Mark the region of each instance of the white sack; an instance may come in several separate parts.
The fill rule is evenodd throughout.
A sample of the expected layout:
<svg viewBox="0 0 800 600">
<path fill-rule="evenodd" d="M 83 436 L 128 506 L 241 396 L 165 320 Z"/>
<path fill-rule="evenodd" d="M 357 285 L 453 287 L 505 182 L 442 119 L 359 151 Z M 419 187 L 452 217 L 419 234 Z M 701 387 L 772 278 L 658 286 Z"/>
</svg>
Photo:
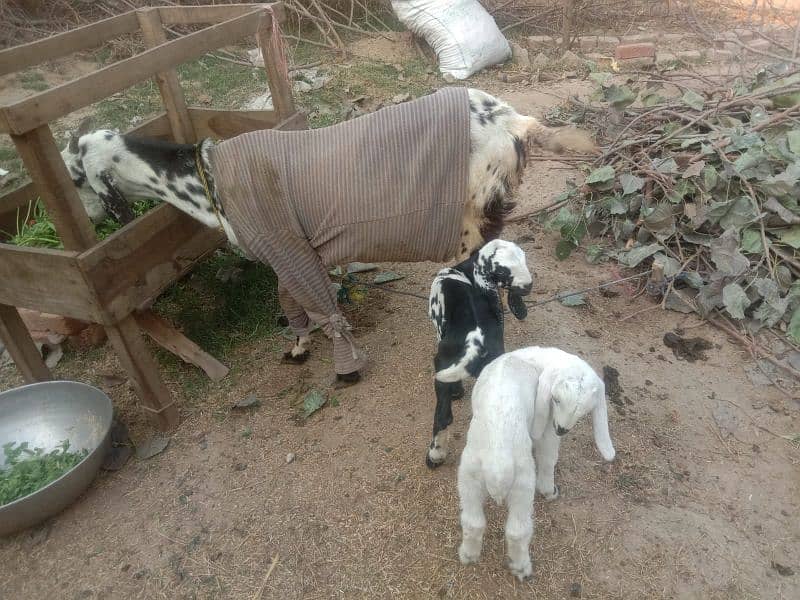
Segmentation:
<svg viewBox="0 0 800 600">
<path fill-rule="evenodd" d="M 477 0 L 392 0 L 392 6 L 399 20 L 412 32 L 425 39 L 438 56 L 440 72 L 449 74 L 458 79 L 464 79 L 488 66 L 503 62 L 509 58 L 512 52 L 509 43 L 500 31 L 491 15 L 485 10 Z"/>
</svg>

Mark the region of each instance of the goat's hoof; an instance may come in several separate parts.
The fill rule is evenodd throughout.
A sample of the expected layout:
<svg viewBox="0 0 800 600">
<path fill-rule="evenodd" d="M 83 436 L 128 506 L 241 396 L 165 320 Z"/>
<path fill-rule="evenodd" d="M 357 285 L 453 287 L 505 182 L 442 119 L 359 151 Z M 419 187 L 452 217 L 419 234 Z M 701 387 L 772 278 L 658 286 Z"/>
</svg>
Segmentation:
<svg viewBox="0 0 800 600">
<path fill-rule="evenodd" d="M 336 374 L 336 378 L 333 385 L 334 389 L 340 389 L 348 387 L 354 385 L 360 381 L 361 377 L 360 373 L 357 371 L 352 371 L 354 372 L 343 374 Z"/>
<path fill-rule="evenodd" d="M 511 561 L 508 562 L 508 567 L 512 573 L 512 574 L 516 576 L 520 582 L 527 582 L 532 581 L 533 577 L 532 568 L 532 564 L 530 560 L 525 561 L 521 561 L 518 563 Z"/>
<path fill-rule="evenodd" d="M 552 492 L 548 493 L 541 493 L 544 500 L 549 502 L 558 499 L 560 495 L 560 493 L 558 485 L 554 485 Z"/>
<path fill-rule="evenodd" d="M 302 364 L 306 362 L 310 355 L 310 351 L 306 350 L 301 353 L 302 354 L 295 355 L 290 351 L 285 352 L 283 355 L 283 362 L 295 364 Z"/>
<path fill-rule="evenodd" d="M 433 469 L 434 469 L 440 466 L 444 463 L 444 458 L 438 461 L 434 461 L 431 457 L 429 453 L 426 456 L 426 464 L 428 468 Z"/>
<path fill-rule="evenodd" d="M 480 549 L 476 552 L 471 550 L 466 549 L 463 543 L 459 548 L 459 557 L 461 564 L 466 565 L 473 564 L 478 562 L 480 558 Z"/>
</svg>

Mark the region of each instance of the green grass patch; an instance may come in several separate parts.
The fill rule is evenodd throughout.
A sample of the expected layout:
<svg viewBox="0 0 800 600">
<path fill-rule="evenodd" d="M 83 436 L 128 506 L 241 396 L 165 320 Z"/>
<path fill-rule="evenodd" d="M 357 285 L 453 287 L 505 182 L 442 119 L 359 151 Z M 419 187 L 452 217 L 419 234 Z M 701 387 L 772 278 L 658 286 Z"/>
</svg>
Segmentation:
<svg viewBox="0 0 800 600">
<path fill-rule="evenodd" d="M 42 73 L 35 70 L 28 70 L 17 75 L 17 79 L 20 85 L 24 89 L 39 92 L 49 89 L 50 85 L 46 82 Z"/>
<path fill-rule="evenodd" d="M 61 249 L 63 245 L 58 235 L 54 225 L 41 201 L 37 199 L 36 201 L 29 202 L 25 214 L 18 212 L 16 232 L 6 232 L 11 234 L 7 243 L 18 246 Z M 109 217 L 100 223 L 95 225 L 95 232 L 100 240 L 104 239 L 122 227 L 118 222 Z M 133 212 L 137 217 L 142 215 L 157 205 L 159 201 L 153 200 L 135 201 L 132 206 Z"/>
<path fill-rule="evenodd" d="M 210 258 L 197 265 L 190 275 L 170 287 L 156 302 L 155 309 L 162 315 L 170 319 L 191 339 L 208 352 L 219 358 L 224 357 L 230 349 L 241 343 L 256 340 L 276 332 L 278 328 L 276 321 L 280 311 L 277 296 L 277 278 L 272 270 L 261 263 L 248 261 L 232 251 L 219 250 Z M 228 274 L 232 277 L 227 281 L 221 281 L 222 274 Z"/>
</svg>

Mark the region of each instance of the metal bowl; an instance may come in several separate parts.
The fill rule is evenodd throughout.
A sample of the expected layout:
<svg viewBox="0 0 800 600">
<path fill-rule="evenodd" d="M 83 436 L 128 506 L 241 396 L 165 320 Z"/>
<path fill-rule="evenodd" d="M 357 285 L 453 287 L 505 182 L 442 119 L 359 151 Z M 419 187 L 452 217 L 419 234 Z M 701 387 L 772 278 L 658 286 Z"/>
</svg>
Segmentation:
<svg viewBox="0 0 800 600">
<path fill-rule="evenodd" d="M 46 452 L 55 449 L 65 440 L 69 441 L 69 451 L 89 450 L 87 456 L 73 468 L 41 489 L 0 507 L 0 537 L 34 525 L 59 512 L 72 503 L 90 484 L 99 470 L 109 446 L 113 411 L 113 405 L 109 397 L 98 389 L 81 383 L 66 381 L 55 381 L 31 384 L 0 393 L 0 470 L 4 467 L 6 459 L 2 448 L 3 444 L 28 442 L 30 448 L 41 447 Z"/>
</svg>

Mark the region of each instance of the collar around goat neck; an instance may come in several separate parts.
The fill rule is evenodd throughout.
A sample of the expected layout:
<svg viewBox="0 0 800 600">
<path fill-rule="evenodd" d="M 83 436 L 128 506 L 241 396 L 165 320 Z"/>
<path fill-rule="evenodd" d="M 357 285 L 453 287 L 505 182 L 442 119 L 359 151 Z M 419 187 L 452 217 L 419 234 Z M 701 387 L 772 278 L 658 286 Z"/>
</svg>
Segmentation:
<svg viewBox="0 0 800 600">
<path fill-rule="evenodd" d="M 207 179 L 203 162 L 202 151 L 203 145 L 208 138 L 202 138 L 195 146 L 195 161 L 198 174 L 207 199 L 209 202 L 218 220 L 221 231 L 225 230 L 220 211 L 215 195 L 211 191 Z"/>
</svg>

